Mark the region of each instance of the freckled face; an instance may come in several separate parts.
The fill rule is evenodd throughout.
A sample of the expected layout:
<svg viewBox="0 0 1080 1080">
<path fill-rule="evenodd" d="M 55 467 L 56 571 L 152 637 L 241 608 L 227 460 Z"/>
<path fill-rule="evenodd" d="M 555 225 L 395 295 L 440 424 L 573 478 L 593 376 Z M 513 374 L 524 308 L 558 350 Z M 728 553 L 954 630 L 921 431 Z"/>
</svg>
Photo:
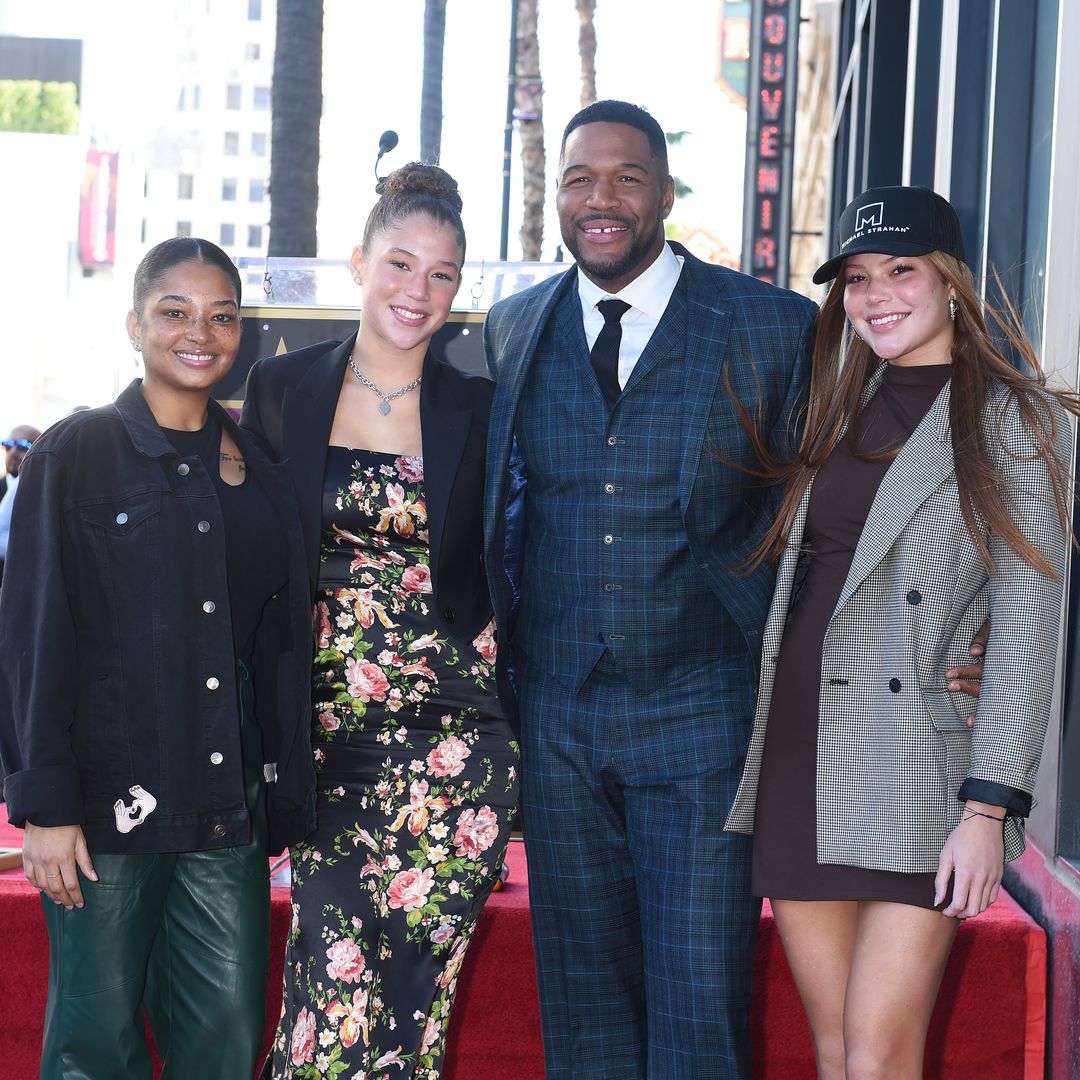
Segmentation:
<svg viewBox="0 0 1080 1080">
<path fill-rule="evenodd" d="M 129 335 L 140 346 L 145 369 L 145 386 L 185 392 L 208 390 L 231 369 L 240 344 L 241 323 L 234 285 L 220 267 L 189 260 L 170 268 L 152 288 L 140 313 L 129 312 L 127 324 Z"/>
<path fill-rule="evenodd" d="M 358 276 L 363 290 L 360 339 L 394 351 L 410 351 L 425 345 L 446 322 L 461 280 L 461 253 L 457 234 L 452 227 L 422 215 L 414 215 L 373 238 L 367 249 L 355 248 L 351 262 L 354 275 Z"/>
<path fill-rule="evenodd" d="M 617 292 L 640 274 L 658 257 L 665 241 L 664 222 L 674 203 L 674 184 L 653 155 L 647 136 L 636 128 L 622 123 L 592 122 L 573 130 L 567 138 L 560 163 L 560 176 L 556 201 L 563 240 L 585 275 L 608 292 Z"/>
<path fill-rule="evenodd" d="M 852 326 L 878 357 L 900 365 L 923 365 L 949 362 L 954 328 L 949 313 L 950 288 L 932 262 L 925 256 L 901 256 L 867 253 L 850 257 L 844 264 L 844 307 Z"/>
</svg>

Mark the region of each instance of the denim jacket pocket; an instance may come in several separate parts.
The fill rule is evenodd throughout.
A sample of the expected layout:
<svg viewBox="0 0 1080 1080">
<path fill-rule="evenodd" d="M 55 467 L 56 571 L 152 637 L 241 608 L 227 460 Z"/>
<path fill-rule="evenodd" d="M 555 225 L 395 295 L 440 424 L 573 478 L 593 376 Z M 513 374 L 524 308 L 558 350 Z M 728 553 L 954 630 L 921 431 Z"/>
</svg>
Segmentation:
<svg viewBox="0 0 1080 1080">
<path fill-rule="evenodd" d="M 81 505 L 78 509 L 79 518 L 85 524 L 117 537 L 128 536 L 150 517 L 161 512 L 161 491 L 145 491 L 118 499 L 111 499 L 107 502 Z"/>
</svg>

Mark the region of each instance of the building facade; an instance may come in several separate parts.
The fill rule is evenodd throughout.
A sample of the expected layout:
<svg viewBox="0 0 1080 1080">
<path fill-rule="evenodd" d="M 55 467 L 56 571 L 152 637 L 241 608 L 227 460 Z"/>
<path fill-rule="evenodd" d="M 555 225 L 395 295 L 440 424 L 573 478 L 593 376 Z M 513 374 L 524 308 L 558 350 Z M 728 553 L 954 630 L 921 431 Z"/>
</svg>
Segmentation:
<svg viewBox="0 0 1080 1080">
<path fill-rule="evenodd" d="M 1080 66 L 1080 5 L 1071 0 L 804 0 L 793 215 L 792 284 L 820 301 L 825 293 L 810 284 L 810 275 L 824 257 L 834 223 L 848 201 L 867 187 L 895 184 L 925 184 L 949 198 L 959 213 L 971 266 L 987 297 L 998 302 L 1003 293 L 1018 309 L 1053 381 L 1078 386 L 1080 311 L 1075 282 L 1080 270 Z M 1080 1078 L 1080 648 L 1080 579 L 1070 574 L 1055 712 L 1046 741 L 1026 855 L 1007 870 L 1006 887 L 1049 933 L 1051 969 L 1047 1077 Z"/>
<path fill-rule="evenodd" d="M 270 101 L 275 35 L 276 0 L 215 0 L 204 4 L 176 4 L 174 24 L 182 39 L 174 108 L 145 150 L 140 230 L 140 242 L 148 245 L 171 235 L 197 235 L 213 240 L 234 256 L 265 255 L 269 229 Z"/>
</svg>

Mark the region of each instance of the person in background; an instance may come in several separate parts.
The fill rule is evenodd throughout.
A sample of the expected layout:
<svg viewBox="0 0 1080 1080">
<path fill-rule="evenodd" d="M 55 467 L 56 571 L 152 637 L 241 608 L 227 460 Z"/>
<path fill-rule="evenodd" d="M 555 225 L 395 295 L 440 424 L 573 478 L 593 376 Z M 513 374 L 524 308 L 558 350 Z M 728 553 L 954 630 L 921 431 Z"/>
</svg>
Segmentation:
<svg viewBox="0 0 1080 1080">
<path fill-rule="evenodd" d="M 0 442 L 6 453 L 5 487 L 0 502 L 0 579 L 1 581 L 9 542 L 11 519 L 21 463 L 27 452 L 41 433 L 38 429 L 30 425 L 16 425 L 8 437 Z"/>
<path fill-rule="evenodd" d="M 457 184 L 439 167 L 411 164 L 385 177 L 350 266 L 363 295 L 360 329 L 345 342 L 328 342 L 257 362 L 250 372 L 242 421 L 288 461 L 300 500 L 310 575 L 316 591 L 313 742 L 318 781 L 317 830 L 292 850 L 293 921 L 288 941 L 282 1018 L 269 1070 L 276 1078 L 333 1075 L 437 1078 L 442 1072 L 445 1039 L 458 970 L 485 900 L 497 880 L 517 800 L 518 749 L 496 699 L 490 601 L 481 557 L 483 468 L 492 385 L 437 360 L 430 351 L 431 338 L 446 322 L 460 282 L 466 246 Z"/>
<path fill-rule="evenodd" d="M 1001 317 L 980 298 L 967 268 L 958 218 L 947 200 L 923 187 L 884 187 L 861 194 L 840 217 L 833 255 L 815 274 L 815 283 L 833 280 L 817 326 L 808 416 L 798 454 L 785 462 L 760 449 L 770 477 L 785 484 L 779 514 L 749 564 L 779 563 L 776 589 L 765 630 L 758 704 L 745 772 L 726 827 L 753 835 L 753 890 L 768 898 L 810 1022 L 820 1078 L 921 1078 L 927 1028 L 959 919 L 976 917 L 998 896 L 1004 861 L 1020 855 L 1052 699 L 1063 578 L 1072 509 L 1068 412 L 1080 413 L 1075 392 L 1049 389 L 1013 311 Z M 965 723 L 971 704 L 938 675 L 965 664 L 973 633 L 989 613 L 990 629 L 974 726 Z"/>
<path fill-rule="evenodd" d="M 21 465 L 5 586 L 0 591 L 0 663 L 12 711 L 0 719 L 0 746 L 9 818 L 24 829 L 23 861 L 26 877 L 41 892 L 50 944 L 50 972 L 40 1076 L 143 1080 L 151 1074 L 142 1005 L 171 1080 L 252 1077 L 264 1032 L 269 933 L 268 853 L 303 837 L 314 823 L 309 732 L 310 601 L 300 527 L 288 476 L 211 398 L 211 389 L 234 362 L 240 340 L 240 278 L 224 251 L 203 239 L 176 237 L 152 248 L 138 266 L 126 330 L 146 369 L 112 404 L 63 419 L 39 439 Z"/>
</svg>

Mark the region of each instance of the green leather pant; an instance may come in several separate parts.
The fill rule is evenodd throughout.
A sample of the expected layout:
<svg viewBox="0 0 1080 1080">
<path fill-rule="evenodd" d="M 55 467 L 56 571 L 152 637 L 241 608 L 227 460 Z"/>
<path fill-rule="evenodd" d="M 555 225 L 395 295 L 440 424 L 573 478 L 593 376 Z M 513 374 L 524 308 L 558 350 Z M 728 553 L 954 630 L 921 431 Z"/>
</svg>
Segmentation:
<svg viewBox="0 0 1080 1080">
<path fill-rule="evenodd" d="M 70 911 L 45 899 L 43 903 L 50 942 L 50 971 L 40 1080 L 150 1080 L 151 1066 L 141 1007 L 145 1006 L 164 1067 L 161 1080 L 250 1080 L 255 1071 L 264 1032 L 269 942 L 269 890 L 265 804 L 260 733 L 253 716 L 251 681 L 246 666 L 239 664 L 239 673 L 246 796 L 253 823 L 253 840 L 245 846 L 202 852 L 134 855 L 92 855 L 99 883 L 80 877 L 86 906 Z"/>
</svg>

